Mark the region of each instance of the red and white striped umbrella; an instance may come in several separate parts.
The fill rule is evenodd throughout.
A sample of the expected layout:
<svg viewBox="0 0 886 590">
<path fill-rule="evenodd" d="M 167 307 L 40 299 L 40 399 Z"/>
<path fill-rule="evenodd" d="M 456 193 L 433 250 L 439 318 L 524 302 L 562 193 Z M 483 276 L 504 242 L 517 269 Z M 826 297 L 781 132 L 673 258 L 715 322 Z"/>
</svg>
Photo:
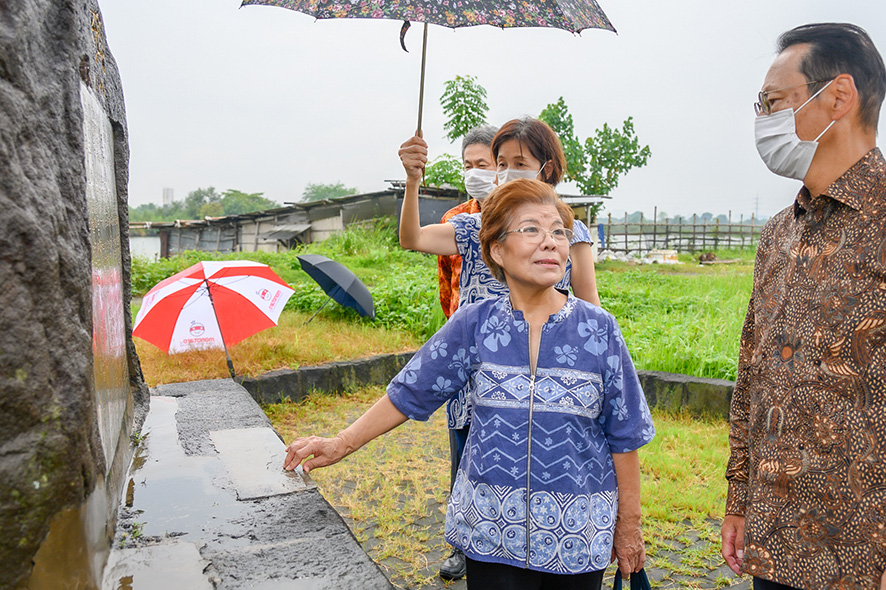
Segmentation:
<svg viewBox="0 0 886 590">
<path fill-rule="evenodd" d="M 208 261 L 198 263 L 159 283 L 146 294 L 136 318 L 132 335 L 143 339 L 169 353 L 212 348 L 225 349 L 258 332 L 276 325 L 287 301 L 294 291 L 265 264 L 249 261 Z M 232 365 L 228 356 L 229 366 L 233 375 Z"/>
</svg>

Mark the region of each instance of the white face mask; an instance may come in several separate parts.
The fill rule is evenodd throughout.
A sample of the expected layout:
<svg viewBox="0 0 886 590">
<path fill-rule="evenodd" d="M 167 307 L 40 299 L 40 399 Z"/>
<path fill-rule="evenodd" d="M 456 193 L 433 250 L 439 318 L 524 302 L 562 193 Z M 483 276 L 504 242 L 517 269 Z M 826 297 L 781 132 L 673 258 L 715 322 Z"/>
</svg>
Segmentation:
<svg viewBox="0 0 886 590">
<path fill-rule="evenodd" d="M 778 175 L 802 181 L 807 174 L 817 148 L 819 140 L 836 121 L 832 121 L 813 141 L 803 141 L 797 136 L 795 124 L 795 110 L 789 108 L 766 115 L 755 117 L 755 141 L 758 152 L 763 161 L 772 172 Z M 797 113 L 829 85 L 832 81 L 823 87 L 799 107 Z"/>
<path fill-rule="evenodd" d="M 482 202 L 495 187 L 496 171 L 492 170 L 477 168 L 472 168 L 465 171 L 464 178 L 466 191 L 470 197 Z"/>
<path fill-rule="evenodd" d="M 498 184 L 500 186 L 511 180 L 522 179 L 538 179 L 547 162 L 547 160 L 538 171 L 521 170 L 506 168 L 497 172 Z"/>
</svg>

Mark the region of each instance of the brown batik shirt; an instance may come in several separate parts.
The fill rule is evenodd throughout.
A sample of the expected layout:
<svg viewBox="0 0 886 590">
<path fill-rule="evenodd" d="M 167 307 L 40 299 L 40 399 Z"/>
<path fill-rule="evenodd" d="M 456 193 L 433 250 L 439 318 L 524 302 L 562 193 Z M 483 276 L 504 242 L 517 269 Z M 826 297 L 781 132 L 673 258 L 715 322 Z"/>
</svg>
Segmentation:
<svg viewBox="0 0 886 590">
<path fill-rule="evenodd" d="M 812 198 L 804 186 L 793 205 L 772 218 L 763 230 L 755 263 L 753 290 L 742 332 L 737 379 L 731 406 L 730 457 L 725 477 L 730 481 L 725 513 L 745 516 L 746 532 L 743 569 L 748 574 L 805 589 L 876 589 L 886 564 L 886 288 L 886 163 L 879 149 L 874 149 L 831 185 L 823 195 Z"/>
</svg>

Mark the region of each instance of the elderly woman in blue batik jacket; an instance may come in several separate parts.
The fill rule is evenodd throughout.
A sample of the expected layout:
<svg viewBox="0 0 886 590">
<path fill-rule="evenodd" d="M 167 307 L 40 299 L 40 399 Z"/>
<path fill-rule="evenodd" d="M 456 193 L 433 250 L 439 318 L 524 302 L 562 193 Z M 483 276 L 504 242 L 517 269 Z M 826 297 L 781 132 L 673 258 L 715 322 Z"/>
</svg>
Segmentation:
<svg viewBox="0 0 886 590">
<path fill-rule="evenodd" d="M 509 294 L 461 307 L 388 386 L 387 393 L 369 411 L 334 438 L 307 437 L 295 440 L 288 446 L 284 467 L 291 470 L 302 464 L 305 471 L 337 462 L 372 439 L 411 419 L 425 420 L 470 381 L 474 421 L 446 512 L 446 540 L 466 553 L 468 588 L 490 590 L 501 588 L 600 588 L 603 571 L 615 556 L 623 574 L 639 571 L 646 559 L 640 524 L 640 474 L 637 450 L 654 437 L 653 424 L 629 354 L 613 317 L 602 309 L 554 288 L 565 272 L 574 214 L 547 184 L 522 178 L 499 187 L 486 199 L 480 236 L 483 258 L 497 278 L 508 284 Z"/>
</svg>

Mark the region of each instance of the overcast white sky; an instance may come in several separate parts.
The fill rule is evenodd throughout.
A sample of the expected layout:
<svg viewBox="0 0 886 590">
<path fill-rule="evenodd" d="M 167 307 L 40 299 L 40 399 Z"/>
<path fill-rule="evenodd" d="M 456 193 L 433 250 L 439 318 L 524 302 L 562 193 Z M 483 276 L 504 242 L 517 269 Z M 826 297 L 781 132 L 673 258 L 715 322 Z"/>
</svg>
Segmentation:
<svg viewBox="0 0 886 590">
<path fill-rule="evenodd" d="M 198 186 L 258 192 L 277 202 L 298 201 L 306 184 L 343 182 L 364 192 L 385 189 L 387 179 L 405 178 L 396 151 L 416 126 L 422 27 L 415 23 L 407 35 L 408 54 L 399 47 L 400 22 L 350 19 L 318 21 L 307 15 L 265 5 L 239 8 L 239 0 L 99 0 L 111 51 L 118 62 L 124 89 L 130 138 L 130 204 L 161 203 L 162 187 L 172 187 L 179 201 Z M 486 26 L 456 29 L 430 25 L 423 127 L 433 155 L 459 150 L 445 139 L 439 99 L 445 82 L 457 75 L 474 75 L 487 90 L 490 123 L 498 124 L 525 114 L 535 115 L 562 95 L 574 118 L 577 133 L 583 140 L 605 123 L 615 127 L 632 115 L 639 139 L 653 151 L 647 167 L 631 171 L 620 183 L 606 209 L 615 216 L 638 210 L 651 214 L 655 207 L 672 215 L 708 212 L 769 216 L 791 203 L 800 183 L 772 176 L 759 159 L 753 143 L 753 102 L 773 57 L 777 34 L 802 23 L 829 21 L 852 22 L 866 28 L 881 51 L 886 51 L 886 3 L 879 0 L 671 0 L 598 0 L 619 33 L 588 29 L 579 35 L 552 29 L 498 29 Z M 576 193 L 575 186 L 561 185 L 561 193 Z"/>
</svg>

